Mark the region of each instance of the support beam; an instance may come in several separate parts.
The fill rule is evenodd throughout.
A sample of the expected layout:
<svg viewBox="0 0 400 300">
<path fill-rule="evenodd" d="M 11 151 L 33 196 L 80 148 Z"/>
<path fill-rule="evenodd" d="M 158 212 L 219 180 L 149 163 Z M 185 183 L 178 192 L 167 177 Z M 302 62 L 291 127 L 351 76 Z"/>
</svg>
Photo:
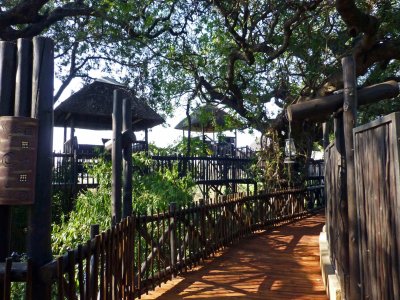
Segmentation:
<svg viewBox="0 0 400 300">
<path fill-rule="evenodd" d="M 121 135 L 122 125 L 122 90 L 117 89 L 114 90 L 113 99 L 112 127 L 113 128 L 112 147 L 112 225 L 114 225 L 121 221 L 121 208 L 122 204 L 121 199 L 121 192 L 122 184 L 121 180 L 122 164 L 122 139 Z"/>
<path fill-rule="evenodd" d="M 123 98 L 123 105 L 122 109 L 123 113 L 123 127 L 122 125 L 124 142 L 123 143 L 123 206 L 122 215 L 124 219 L 132 214 L 132 143 L 134 140 L 134 136 L 132 130 L 132 117 L 131 98 Z"/>
<path fill-rule="evenodd" d="M 353 57 L 349 56 L 342 59 L 344 86 L 343 121 L 344 141 L 345 145 L 346 165 L 347 197 L 348 214 L 349 264 L 349 283 L 348 297 L 345 299 L 354 300 L 361 299 L 360 282 L 359 251 L 358 221 L 357 218 L 356 191 L 354 156 L 353 128 L 356 126 L 357 102 L 356 76 L 355 69 L 355 63 Z"/>
<path fill-rule="evenodd" d="M 324 122 L 322 125 L 323 135 L 323 148 L 324 150 L 328 147 L 329 143 L 329 124 L 328 122 Z"/>
<path fill-rule="evenodd" d="M 26 117 L 30 116 L 31 106 L 32 77 L 32 64 L 28 62 L 32 62 L 32 44 L 30 40 L 26 39 L 19 39 L 17 42 L 17 47 L 18 51 L 17 60 L 16 83 L 15 97 L 15 101 L 14 116 L 22 116 Z"/>
<path fill-rule="evenodd" d="M 50 286 L 40 280 L 39 272 L 39 268 L 52 260 L 51 237 L 51 218 L 52 186 L 51 182 L 53 161 L 52 162 L 53 120 L 54 58 L 54 45 L 52 40 L 48 38 L 38 37 L 33 38 L 33 63 L 31 117 L 39 119 L 37 166 L 35 189 L 35 202 L 31 208 L 28 237 L 28 255 L 32 260 L 33 272 L 32 295 L 33 299 L 50 299 L 51 293 Z"/>
<path fill-rule="evenodd" d="M 320 98 L 318 98 L 308 101 L 291 105 L 287 109 L 289 121 L 302 121 L 300 120 L 324 121 L 328 119 L 330 115 L 340 109 L 343 104 L 344 94 L 336 94 Z M 367 87 L 358 90 L 358 106 L 377 102 L 381 100 L 395 97 L 399 95 L 399 86 L 398 82 L 392 80 Z"/>
<path fill-rule="evenodd" d="M 346 176 L 345 171 L 346 167 L 345 156 L 344 133 L 343 128 L 343 113 L 339 112 L 334 119 L 335 146 L 340 156 L 337 167 L 339 168 L 339 172 L 338 185 L 341 187 L 340 198 L 336 200 L 339 201 L 339 212 L 341 221 L 335 229 L 337 233 L 338 247 L 336 255 L 336 266 L 340 281 L 341 288 L 344 294 L 349 289 L 346 283 L 348 283 L 349 271 L 349 257 L 348 234 L 348 214 L 346 180 Z"/>
<path fill-rule="evenodd" d="M 0 42 L 0 116 L 9 116 L 13 114 L 13 101 L 14 83 L 12 74 L 14 73 L 15 52 L 16 52 L 14 43 L 8 42 Z M 0 262 L 4 262 L 10 253 L 11 233 L 11 206 L 5 205 L 0 205 Z M 3 282 L 0 282 L 0 295 L 4 294 L 4 288 Z"/>
</svg>

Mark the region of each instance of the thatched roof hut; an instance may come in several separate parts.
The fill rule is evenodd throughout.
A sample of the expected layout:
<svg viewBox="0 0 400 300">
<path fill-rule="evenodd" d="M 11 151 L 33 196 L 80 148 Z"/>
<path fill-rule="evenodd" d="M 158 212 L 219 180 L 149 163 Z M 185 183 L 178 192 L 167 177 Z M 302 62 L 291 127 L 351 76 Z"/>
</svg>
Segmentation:
<svg viewBox="0 0 400 300">
<path fill-rule="evenodd" d="M 191 122 L 191 131 L 196 132 L 215 132 L 228 130 L 243 129 L 244 125 L 237 119 L 228 114 L 221 109 L 215 106 L 210 105 L 206 105 L 196 109 L 195 111 L 190 114 Z M 189 130 L 189 123 L 186 117 L 175 126 L 175 129 L 185 130 Z"/>
<path fill-rule="evenodd" d="M 113 91 L 116 89 L 124 89 L 125 97 L 131 97 L 132 107 L 132 126 L 134 131 L 147 130 L 166 121 L 152 109 L 141 99 L 136 98 L 127 87 L 111 79 L 97 79 L 92 83 L 84 87 L 80 90 L 72 95 L 67 99 L 60 103 L 55 103 L 54 114 L 54 125 L 60 127 L 71 126 L 75 128 L 98 130 L 112 130 Z"/>
</svg>

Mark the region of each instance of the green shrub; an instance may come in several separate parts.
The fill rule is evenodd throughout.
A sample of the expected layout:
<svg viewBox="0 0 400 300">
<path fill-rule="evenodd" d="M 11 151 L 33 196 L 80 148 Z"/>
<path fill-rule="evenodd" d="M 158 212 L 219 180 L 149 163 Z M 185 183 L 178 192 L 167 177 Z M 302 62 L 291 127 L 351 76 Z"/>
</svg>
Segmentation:
<svg viewBox="0 0 400 300">
<path fill-rule="evenodd" d="M 89 239 L 90 235 L 90 224 L 99 224 L 101 231 L 110 227 L 111 223 L 111 163 L 102 160 L 90 170 L 92 175 L 98 178 L 99 185 L 97 189 L 84 191 L 77 197 L 75 209 L 67 216 L 61 216 L 61 222 L 53 225 L 52 242 L 54 255 L 65 253 L 67 249 L 74 248 L 79 244 Z M 180 179 L 178 174 L 177 167 L 173 166 L 172 170 L 165 170 L 162 172 L 147 172 L 153 161 L 143 154 L 134 154 L 133 159 L 134 168 L 133 177 L 133 208 L 136 213 L 147 214 L 154 210 L 166 210 L 171 202 L 175 202 L 179 205 L 185 205 L 192 201 L 195 184 L 189 175 Z"/>
</svg>

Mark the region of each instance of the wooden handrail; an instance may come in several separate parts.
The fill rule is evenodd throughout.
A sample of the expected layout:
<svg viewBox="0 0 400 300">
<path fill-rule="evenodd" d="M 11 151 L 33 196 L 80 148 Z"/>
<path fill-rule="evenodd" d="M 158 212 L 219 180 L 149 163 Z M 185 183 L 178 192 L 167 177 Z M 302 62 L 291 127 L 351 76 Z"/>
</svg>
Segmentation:
<svg viewBox="0 0 400 300">
<path fill-rule="evenodd" d="M 119 292 L 129 293 L 132 297 L 136 297 L 178 273 L 192 267 L 222 247 L 238 240 L 256 230 L 270 226 L 287 222 L 308 214 L 306 199 L 307 195 L 314 192 L 319 196 L 321 187 L 317 189 L 307 189 L 303 188 L 272 191 L 256 195 L 235 194 L 214 199 L 152 215 L 135 215 L 127 218 L 115 226 L 46 265 L 41 268 L 41 279 L 48 283 L 57 281 L 62 293 L 68 298 L 68 291 L 89 291 L 94 298 L 98 293 Z M 95 268 L 86 266 L 95 260 Z M 98 279 L 88 281 L 84 279 L 94 276 Z M 118 293 L 117 298 L 123 296 Z"/>
</svg>

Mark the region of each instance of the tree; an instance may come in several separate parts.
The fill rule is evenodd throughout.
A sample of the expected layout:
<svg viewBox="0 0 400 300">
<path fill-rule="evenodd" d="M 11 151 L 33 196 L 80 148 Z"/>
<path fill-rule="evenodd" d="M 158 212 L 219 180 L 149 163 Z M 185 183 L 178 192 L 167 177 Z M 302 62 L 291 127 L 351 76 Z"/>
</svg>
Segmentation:
<svg viewBox="0 0 400 300">
<path fill-rule="evenodd" d="M 138 93 L 148 96 L 153 105 L 170 113 L 174 102 L 186 98 L 217 103 L 229 108 L 247 121 L 249 125 L 263 132 L 272 127 L 278 130 L 285 129 L 287 125 L 283 114 L 273 121 L 266 104 L 273 101 L 282 108 L 296 101 L 303 101 L 316 96 L 327 95 L 342 87 L 340 60 L 341 56 L 353 54 L 356 60 L 360 85 L 371 84 L 389 78 L 397 78 L 399 67 L 399 31 L 398 21 L 399 3 L 387 0 L 365 2 L 340 0 L 334 1 L 312 0 L 298 1 L 260 0 L 208 0 L 194 1 L 171 0 L 157 1 L 143 0 L 111 1 L 107 0 L 67 1 L 44 0 L 16 1 L 8 0 L 0 5 L 0 38 L 4 40 L 33 36 L 40 33 L 53 37 L 56 41 L 58 76 L 65 82 L 56 96 L 76 77 L 90 79 L 89 70 L 96 67 L 111 71 L 118 69 L 117 77 L 127 83 Z"/>
</svg>

